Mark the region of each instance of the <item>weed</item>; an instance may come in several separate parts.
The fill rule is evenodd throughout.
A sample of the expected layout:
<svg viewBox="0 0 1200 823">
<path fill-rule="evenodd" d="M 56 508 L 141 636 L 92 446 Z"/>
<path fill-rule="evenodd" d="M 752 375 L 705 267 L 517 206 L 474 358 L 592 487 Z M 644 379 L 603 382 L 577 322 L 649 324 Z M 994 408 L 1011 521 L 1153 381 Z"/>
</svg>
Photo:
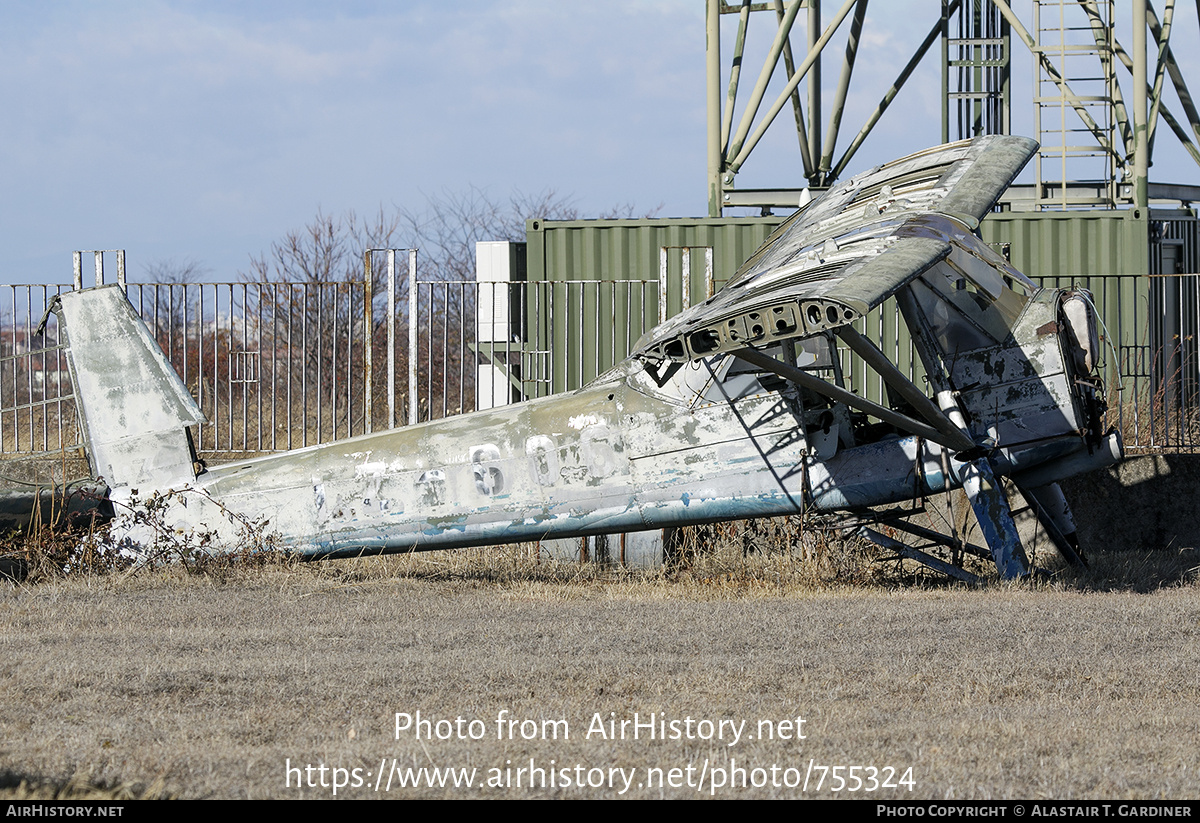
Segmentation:
<svg viewBox="0 0 1200 823">
<path fill-rule="evenodd" d="M 97 781 L 78 773 L 65 780 L 54 780 L 34 778 L 12 772 L 0 773 L 0 798 L 11 800 L 105 801 L 148 800 L 177 799 L 174 795 L 167 792 L 161 778 L 146 786 L 107 781 Z"/>
</svg>

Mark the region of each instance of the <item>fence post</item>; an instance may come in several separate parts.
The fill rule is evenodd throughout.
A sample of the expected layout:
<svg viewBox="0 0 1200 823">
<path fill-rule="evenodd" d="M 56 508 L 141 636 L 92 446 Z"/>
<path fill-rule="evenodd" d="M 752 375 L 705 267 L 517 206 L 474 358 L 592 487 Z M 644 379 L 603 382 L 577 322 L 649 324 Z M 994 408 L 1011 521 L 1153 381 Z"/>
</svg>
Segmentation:
<svg viewBox="0 0 1200 823">
<path fill-rule="evenodd" d="M 388 429 L 396 428 L 395 402 L 395 294 L 396 278 L 395 265 L 395 249 L 388 249 L 388 301 L 387 312 L 388 368 L 387 390 L 388 402 Z"/>
<path fill-rule="evenodd" d="M 667 290 L 668 286 L 667 269 L 668 246 L 661 246 L 660 253 L 659 290 L 658 321 L 660 325 L 665 322 L 667 318 Z"/>
<path fill-rule="evenodd" d="M 104 260 L 103 256 L 106 251 L 115 253 L 117 268 L 117 283 L 122 289 L 126 289 L 126 270 L 125 249 L 110 249 L 108 250 L 88 250 L 93 254 L 94 262 L 95 281 L 94 286 L 104 286 Z M 82 273 L 82 250 L 73 251 L 73 290 L 79 290 L 83 288 Z"/>
<path fill-rule="evenodd" d="M 682 310 L 686 311 L 690 306 L 691 278 L 691 248 L 683 248 L 681 262 L 682 266 L 681 274 L 682 284 Z"/>
<path fill-rule="evenodd" d="M 372 378 L 373 338 L 373 285 L 372 250 L 367 249 L 364 253 L 364 314 L 363 321 L 365 326 L 364 369 L 364 432 L 370 434 L 373 430 L 373 382 Z"/>
<path fill-rule="evenodd" d="M 418 389 L 418 371 L 417 367 L 418 347 L 417 321 L 418 301 L 417 266 L 417 248 L 409 249 L 409 313 L 408 317 L 409 331 L 408 385 L 409 389 L 409 408 L 408 421 L 410 425 L 419 422 Z"/>
<path fill-rule="evenodd" d="M 705 261 L 706 271 L 705 275 L 706 299 L 713 297 L 715 293 L 714 266 L 714 250 L 712 246 L 705 246 Z"/>
<path fill-rule="evenodd" d="M 706 298 L 713 296 L 715 289 L 713 266 L 713 246 L 669 246 L 665 245 L 660 247 L 659 292 L 659 324 L 665 322 L 668 315 L 667 297 L 668 293 L 668 250 L 678 248 L 681 252 L 682 277 L 681 294 L 682 309 L 687 310 L 691 304 L 691 251 L 705 249 L 705 286 Z"/>
</svg>

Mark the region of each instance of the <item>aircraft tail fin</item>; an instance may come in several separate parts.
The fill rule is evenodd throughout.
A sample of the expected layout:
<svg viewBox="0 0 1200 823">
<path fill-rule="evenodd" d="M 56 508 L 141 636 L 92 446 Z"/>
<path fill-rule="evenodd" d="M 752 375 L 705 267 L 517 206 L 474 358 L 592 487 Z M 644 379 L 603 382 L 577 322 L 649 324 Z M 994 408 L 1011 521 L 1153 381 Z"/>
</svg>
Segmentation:
<svg viewBox="0 0 1200 823">
<path fill-rule="evenodd" d="M 92 471 L 114 489 L 165 489 L 192 481 L 196 476 L 194 452 L 187 428 L 207 420 L 118 284 L 59 294 L 54 307 L 68 343 L 68 360 L 75 391 L 77 411 Z"/>
</svg>

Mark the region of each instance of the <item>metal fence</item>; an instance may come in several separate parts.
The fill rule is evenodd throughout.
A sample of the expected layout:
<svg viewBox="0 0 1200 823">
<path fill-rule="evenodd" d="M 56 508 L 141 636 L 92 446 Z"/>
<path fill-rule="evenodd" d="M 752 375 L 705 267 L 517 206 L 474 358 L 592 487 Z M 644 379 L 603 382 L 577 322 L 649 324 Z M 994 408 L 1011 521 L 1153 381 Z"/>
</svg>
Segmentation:
<svg viewBox="0 0 1200 823">
<path fill-rule="evenodd" d="M 659 283 L 644 280 L 527 282 L 450 282 L 417 280 L 414 285 L 415 299 L 408 310 L 418 317 L 418 333 L 409 350 L 395 353 L 398 371 L 407 375 L 403 406 L 398 401 L 399 419 L 417 422 L 579 388 L 627 355 L 635 341 L 658 321 Z"/>
<path fill-rule="evenodd" d="M 371 330 L 363 309 L 363 283 L 189 283 L 185 284 L 128 284 L 126 293 L 209 420 L 195 429 L 197 449 L 209 455 L 284 450 L 360 434 L 366 430 L 368 381 L 364 354 Z M 5 453 L 59 452 L 80 446 L 72 385 L 55 315 L 46 311 L 53 298 L 71 286 L 8 285 L 0 293 L 0 449 Z"/>
<path fill-rule="evenodd" d="M 1200 296 L 1200 274 L 1150 275 L 1146 301 L 1150 320 L 1141 330 L 1142 337 L 1121 338 L 1120 361 L 1124 395 L 1119 408 L 1121 413 L 1118 422 L 1127 440 L 1137 448 L 1148 450 L 1194 451 L 1200 448 Z"/>
<path fill-rule="evenodd" d="M 367 281 L 332 283 L 188 283 L 126 284 L 126 293 L 209 421 L 194 430 L 197 450 L 208 459 L 286 450 L 571 389 L 585 384 L 625 355 L 642 334 L 657 323 L 661 301 L 658 281 L 587 281 L 488 283 L 411 280 L 404 300 L 398 300 L 394 289 L 373 297 Z M 55 295 L 73 288 L 66 284 L 0 286 L 0 454 L 61 453 L 81 446 L 67 357 L 55 315 L 47 310 Z"/>
<path fill-rule="evenodd" d="M 1108 424 L 1120 429 L 1128 451 L 1193 451 L 1200 447 L 1200 358 L 1197 346 L 1200 336 L 1200 274 L 1183 274 L 1136 276 L 1100 274 L 1096 275 L 1038 279 L 1042 286 L 1059 288 L 1080 287 L 1090 290 L 1099 315 L 1103 373 L 1109 401 Z"/>
<path fill-rule="evenodd" d="M 56 318 L 49 317 L 44 327 L 39 326 L 46 307 L 54 296 L 71 287 L 55 285 L 13 285 L 4 287 L 0 300 L 0 451 L 7 453 L 59 452 L 77 446 L 79 437 L 71 381 Z"/>
<path fill-rule="evenodd" d="M 365 313 L 366 290 L 363 283 L 238 283 L 128 284 L 125 291 L 210 422 L 197 427 L 197 450 L 209 453 L 237 453 L 285 450 L 352 436 L 367 431 L 369 377 L 365 354 L 373 325 Z"/>
<path fill-rule="evenodd" d="M 277 283 L 127 284 L 125 290 L 209 420 L 196 431 L 198 449 L 208 458 L 284 450 L 577 388 L 623 358 L 641 335 L 656 324 L 667 301 L 662 280 L 491 282 L 441 282 L 411 278 L 405 299 L 372 291 L 369 282 L 286 284 Z M 1194 450 L 1200 447 L 1200 274 L 1155 274 L 1148 277 L 1101 275 L 1041 279 L 1045 286 L 1090 288 L 1101 318 L 1111 425 L 1119 426 L 1131 451 Z M 10 285 L 0 288 L 0 454 L 57 453 L 78 447 L 79 432 L 66 358 L 55 317 L 45 309 L 67 285 Z M 887 303 L 867 318 L 864 329 L 902 370 L 919 379 L 919 366 L 894 307 Z M 883 392 L 875 375 L 848 362 L 845 369 L 848 386 L 867 396 Z"/>
</svg>

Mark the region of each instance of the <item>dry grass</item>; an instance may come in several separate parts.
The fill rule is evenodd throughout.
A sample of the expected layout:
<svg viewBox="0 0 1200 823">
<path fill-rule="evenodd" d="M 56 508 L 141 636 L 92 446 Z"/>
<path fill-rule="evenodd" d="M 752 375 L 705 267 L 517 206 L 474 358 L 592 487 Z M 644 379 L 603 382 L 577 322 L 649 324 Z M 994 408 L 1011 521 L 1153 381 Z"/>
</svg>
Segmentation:
<svg viewBox="0 0 1200 823">
<path fill-rule="evenodd" d="M 124 578 L 158 571 L 200 577 L 214 585 L 240 581 L 260 570 L 279 570 L 286 574 L 352 584 L 401 578 L 482 587 L 544 584 L 569 587 L 632 587 L 641 591 L 657 588 L 697 597 L 741 597 L 753 591 L 771 595 L 853 588 L 939 587 L 957 584 L 927 567 L 902 559 L 856 536 L 811 527 L 798 518 L 788 517 L 679 529 L 668 545 L 668 563 L 658 569 L 634 569 L 611 563 L 557 562 L 540 553 L 536 543 L 415 553 L 311 563 L 277 549 L 271 541 L 251 541 L 244 552 L 222 555 L 208 554 L 201 544 L 171 545 L 157 554 L 135 562 L 102 549 L 102 528 L 91 524 L 84 532 L 45 527 L 0 538 L 0 577 L 29 585 L 74 578 Z M 1150 592 L 1166 587 L 1194 584 L 1200 576 L 1200 550 L 1167 546 L 1153 551 L 1093 550 L 1087 569 L 1066 568 L 1042 539 L 1032 558 L 1050 573 L 1027 583 L 1065 590 Z M 991 563 L 965 556 L 968 569 L 986 579 L 995 575 Z M 980 539 L 968 528 L 964 539 Z"/>
<path fill-rule="evenodd" d="M 914 579 L 912 569 L 902 572 L 899 566 L 882 566 L 875 562 L 881 552 L 862 541 L 801 527 L 796 517 L 683 529 L 669 548 L 670 560 L 662 570 L 634 570 L 611 564 L 558 563 L 546 558 L 534 544 L 404 554 L 309 565 L 262 541 L 235 555 L 212 555 L 204 552 L 201 537 L 194 544 L 173 544 L 158 554 L 135 562 L 103 551 L 97 529 L 83 533 L 40 528 L 0 540 L 0 572 L 26 583 L 39 583 L 79 575 L 138 574 L 178 562 L 183 572 L 223 580 L 262 566 L 279 566 L 289 569 L 322 569 L 337 577 L 409 577 L 420 580 L 467 581 L 483 584 L 542 582 L 572 584 L 651 582 L 710 588 L 768 585 L 780 589 L 900 582 Z"/>
<path fill-rule="evenodd" d="M 166 792 L 160 779 L 145 787 L 120 783 L 114 784 L 94 781 L 77 774 L 64 781 L 33 778 L 12 771 L 0 774 L 0 799 L 21 801 L 44 800 L 69 801 L 114 801 L 175 799 L 173 795 Z"/>
<path fill-rule="evenodd" d="M 546 562 L 525 547 L 298 564 L 274 555 L 253 563 L 186 564 L 75 575 L 44 573 L 33 582 L 0 588 L 0 768 L 9 774 L 8 791 L 62 791 L 73 785 L 186 797 L 329 797 L 331 788 L 287 786 L 286 763 L 377 771 L 380 765 L 511 768 L 529 762 L 637 769 L 641 779 L 653 768 L 863 764 L 912 768 L 917 787 L 876 792 L 872 798 L 1178 798 L 1200 793 L 1194 730 L 1200 722 L 1200 607 L 1196 606 L 1193 553 L 1168 550 L 1136 560 L 1120 551 L 1094 553 L 1091 571 L 1038 584 L 1000 584 L 975 589 L 916 579 L 907 565 L 878 564 L 869 550 L 852 542 L 800 540 L 796 552 L 746 551 L 773 536 L 729 530 L 713 538 L 715 548 L 658 571 Z M 805 717 L 805 740 L 606 740 L 585 734 L 594 715 L 621 719 L 650 714 L 748 722 Z M 338 797 L 610 797 L 620 791 L 606 788 L 407 789 L 375 792 L 372 785 L 341 790 Z M 490 733 L 482 740 L 420 740 L 394 731 L 396 712 L 419 712 L 426 718 L 484 720 Z M 568 721 L 568 740 L 494 739 L 495 720 L 505 710 L 511 718 Z M 836 796 L 769 786 L 717 790 L 722 797 Z M 695 788 L 633 785 L 625 797 L 695 797 Z"/>
</svg>

